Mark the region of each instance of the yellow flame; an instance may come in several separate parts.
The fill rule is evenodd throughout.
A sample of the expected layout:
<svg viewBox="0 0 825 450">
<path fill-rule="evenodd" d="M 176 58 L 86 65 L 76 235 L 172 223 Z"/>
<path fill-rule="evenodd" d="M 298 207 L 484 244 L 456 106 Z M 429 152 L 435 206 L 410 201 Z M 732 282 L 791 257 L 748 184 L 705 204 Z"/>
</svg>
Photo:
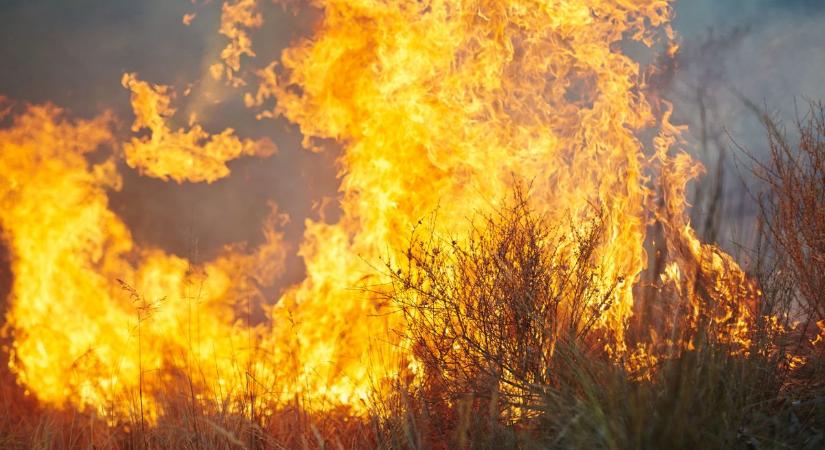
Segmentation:
<svg viewBox="0 0 825 450">
<path fill-rule="evenodd" d="M 679 290 L 689 296 L 692 308 L 691 324 L 695 327 L 702 316 L 711 319 L 714 333 L 719 339 L 738 346 L 740 351 L 746 351 L 750 345 L 749 326 L 753 321 L 755 301 L 760 294 L 755 282 L 746 275 L 735 261 L 716 246 L 701 243 L 689 223 L 685 210 L 686 204 L 686 184 L 705 170 L 684 151 L 670 157 L 668 150 L 677 142 L 680 130 L 669 123 L 670 107 L 662 120 L 662 131 L 656 141 L 657 155 L 662 166 L 659 179 L 663 192 L 662 206 L 657 214 L 660 221 L 664 225 L 668 251 L 681 272 Z"/>
<path fill-rule="evenodd" d="M 192 12 L 194 13 L 185 13 L 182 17 L 182 24 L 186 26 L 190 26 L 194 21 L 197 16 L 197 13 Z"/>
<path fill-rule="evenodd" d="M 825 341 L 825 319 L 816 322 L 819 331 L 817 335 L 811 340 L 811 345 L 816 346 Z"/>
<path fill-rule="evenodd" d="M 226 299 L 255 295 L 255 283 L 268 283 L 281 270 L 286 250 L 273 226 L 279 217 L 274 213 L 266 231 L 266 243 L 252 253 L 233 251 L 199 267 L 154 248 L 137 248 L 124 224 L 108 207 L 105 189 L 118 189 L 120 182 L 113 158 L 91 167 L 85 157 L 100 147 L 113 145 L 109 113 L 89 121 L 69 121 L 61 110 L 52 106 L 33 106 L 15 118 L 11 127 L 0 131 L 0 225 L 13 260 L 14 281 L 7 321 L 14 336 L 12 366 L 19 378 L 40 400 L 54 404 L 92 405 L 102 412 L 128 413 L 142 387 L 147 399 L 147 416 L 152 414 L 151 392 L 161 387 L 160 369 L 190 364 L 210 367 L 208 379 L 195 382 L 211 384 L 216 377 L 232 378 L 236 365 L 246 364 L 251 351 L 245 332 L 236 328 L 233 307 Z M 124 292 L 117 280 L 122 278 L 141 298 Z"/>
<path fill-rule="evenodd" d="M 276 146 L 268 140 L 254 141 L 238 138 L 231 127 L 216 135 L 209 135 L 199 124 L 193 124 L 194 116 L 190 121 L 190 129 L 171 130 L 167 122 L 176 110 L 171 106 L 172 97 L 168 86 L 154 85 L 138 80 L 136 75 L 127 73 L 122 78 L 123 87 L 132 90 L 131 102 L 136 117 L 132 129 L 136 132 L 146 129 L 151 131 L 149 136 L 133 138 L 125 147 L 126 162 L 131 167 L 139 169 L 142 174 L 166 180 L 170 178 L 178 182 L 188 181 L 195 182 L 212 182 L 229 175 L 230 171 L 225 163 L 244 155 L 250 155 L 262 157 L 270 156 L 276 152 Z"/>
<path fill-rule="evenodd" d="M 227 37 L 230 41 L 222 51 L 220 55 L 221 61 L 210 66 L 210 72 L 214 79 L 219 80 L 224 77 L 230 85 L 237 87 L 245 84 L 244 80 L 238 76 L 241 66 L 241 58 L 245 56 L 252 57 L 256 55 L 252 48 L 252 43 L 249 33 L 249 29 L 259 28 L 263 23 L 262 15 L 257 11 L 256 0 L 237 0 L 223 3 L 221 19 L 220 33 Z"/>
<path fill-rule="evenodd" d="M 686 219 L 684 186 L 699 170 L 686 154 L 669 155 L 680 133 L 665 116 L 658 122 L 645 87 L 643 68 L 622 49 L 631 40 L 651 46 L 664 39 L 667 52 L 675 52 L 667 0 L 538 1 L 534 0 L 313 0 L 325 14 L 313 35 L 285 51 L 280 61 L 258 71 L 259 89 L 244 96 L 247 106 L 261 108 L 274 98 L 276 107 L 259 111 L 259 118 L 283 116 L 300 126 L 307 149 L 318 139 L 335 139 L 343 146 L 340 168 L 343 216 L 336 222 L 308 220 L 299 253 L 305 262 L 307 277 L 268 310 L 271 325 L 251 327 L 237 319 L 239 300 L 260 295 L 256 290 L 281 270 L 285 251 L 275 210 L 264 228 L 267 243 L 251 252 L 229 247 L 223 257 L 199 266 L 157 249 L 136 247 L 122 221 L 108 207 L 105 190 L 119 187 L 114 159 L 92 167 L 84 157 L 102 145 L 116 147 L 107 115 L 90 121 L 69 121 L 54 106 L 31 107 L 0 135 L 0 223 L 12 255 L 15 280 L 7 321 L 14 336 L 12 364 L 21 381 L 43 401 L 122 412 L 139 402 L 153 415 L 158 407 L 151 397 L 178 373 L 195 374 L 202 391 L 220 398 L 240 396 L 250 373 L 277 400 L 300 394 L 313 407 L 344 404 L 359 408 L 382 378 L 398 372 L 396 328 L 403 326 L 381 298 L 353 288 L 385 282 L 372 265 L 382 257 L 396 258 L 418 220 L 436 210 L 435 232 L 460 237 L 469 229 L 467 217 L 500 204 L 515 182 L 531 184 L 533 206 L 552 221 L 571 221 L 573 228 L 583 229 L 595 206 L 604 216 L 604 237 L 595 257 L 603 262 L 594 281 L 602 287 L 617 284 L 600 328 L 605 331 L 604 346 L 642 376 L 656 356 L 644 345 L 629 351 L 623 335 L 633 304 L 633 289 L 645 265 L 644 232 L 654 215 L 666 225 L 668 247 L 676 265 L 666 275 L 693 293 L 698 279 L 709 295 L 692 299 L 696 315 L 705 310 L 738 341 L 746 341 L 750 284 L 731 258 L 714 247 L 700 244 Z M 171 99 L 168 87 L 152 86 L 127 73 L 121 82 L 131 90 L 136 118 L 133 129 L 152 133 L 124 144 L 126 163 L 147 175 L 177 181 L 212 181 L 228 175 L 227 161 L 242 155 L 269 155 L 273 148 L 236 137 L 231 129 L 212 137 L 196 124 L 188 130 L 170 130 Z M 263 24 L 252 0 L 224 2 L 221 32 L 231 40 L 213 74 L 240 86 L 240 58 L 254 55 L 247 30 Z M 646 158 L 638 134 L 659 124 L 656 158 Z M 656 184 L 645 173 L 657 172 L 665 200 L 661 209 L 653 208 Z"/>
<path fill-rule="evenodd" d="M 342 162 L 343 218 L 336 224 L 310 223 L 301 252 L 309 267 L 306 281 L 283 299 L 274 313 L 289 310 L 304 337 L 302 346 L 314 373 L 326 374 L 326 383 L 359 379 L 365 365 L 358 356 L 377 330 L 387 329 L 384 319 L 370 319 L 380 306 L 366 295 L 344 289 L 357 284 L 365 272 L 359 258 L 376 259 L 384 248 L 401 249 L 416 221 L 438 207 L 437 231 L 446 234 L 460 234 L 467 226 L 466 218 L 502 200 L 515 178 L 532 182 L 535 206 L 552 219 L 582 220 L 596 204 L 606 213 L 606 235 L 598 259 L 606 261 L 599 282 L 607 285 L 626 278 L 616 291 L 604 325 L 616 335 L 608 345 L 623 352 L 623 328 L 632 306 L 632 286 L 644 266 L 645 204 L 650 193 L 643 176 L 642 146 L 634 133 L 654 121 L 648 102 L 639 90 L 642 81 L 639 65 L 618 49 L 625 36 L 650 43 L 654 32 L 644 22 L 665 26 L 670 11 L 666 2 L 403 1 L 390 3 L 366 0 L 317 2 L 326 15 L 315 35 L 283 53 L 282 63 L 288 75 L 274 84 L 271 74 L 248 105 L 260 104 L 270 94 L 278 98 L 275 112 L 299 124 L 310 148 L 312 137 L 332 138 L 346 144 Z M 323 370 L 314 363 L 329 360 L 342 361 Z M 316 326 L 318 316 L 324 316 L 324 326 Z"/>
</svg>

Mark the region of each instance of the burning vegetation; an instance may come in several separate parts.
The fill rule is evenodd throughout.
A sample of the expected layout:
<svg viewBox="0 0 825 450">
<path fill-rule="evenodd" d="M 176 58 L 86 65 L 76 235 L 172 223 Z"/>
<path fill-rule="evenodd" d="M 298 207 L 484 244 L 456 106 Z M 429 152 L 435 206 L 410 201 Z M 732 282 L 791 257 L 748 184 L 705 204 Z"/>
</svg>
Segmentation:
<svg viewBox="0 0 825 450">
<path fill-rule="evenodd" d="M 632 448 L 816 448 L 825 444 L 825 365 L 825 118 L 816 104 L 790 135 L 764 116 L 772 158 L 752 160 L 755 172 L 763 181 L 759 246 L 737 260 L 713 244 L 700 242 L 688 219 L 687 185 L 703 171 L 680 138 L 685 129 L 671 123 L 671 106 L 650 86 L 660 67 L 638 63 L 627 50 L 635 45 L 670 59 L 678 50 L 670 24 L 671 6 L 666 0 L 559 2 L 476 0 L 387 1 L 315 0 L 310 5 L 322 13 L 310 36 L 297 41 L 274 62 L 257 65 L 251 36 L 266 24 L 255 0 L 224 1 L 219 34 L 230 40 L 207 75 L 237 92 L 261 121 L 282 117 L 299 126 L 307 151 L 317 151 L 325 139 L 339 143 L 340 218 L 308 220 L 297 252 L 306 266 L 305 278 L 274 299 L 266 291 L 283 271 L 290 251 L 281 228 L 287 219 L 273 202 L 258 246 L 230 245 L 208 262 L 137 244 L 128 226 L 110 207 L 108 194 L 120 190 L 126 166 L 145 176 L 176 183 L 211 183 L 231 175 L 228 162 L 241 157 L 269 157 L 277 151 L 273 142 L 239 137 L 231 127 L 212 135 L 191 116 L 187 127 L 175 128 L 174 89 L 125 73 L 120 83 L 132 93 L 133 136 L 123 137 L 119 125 L 130 121 L 108 112 L 83 120 L 54 105 L 0 104 L 0 226 L 10 274 L 0 276 L 6 286 L 0 394 L 0 446 L 14 448 Z M 265 318 L 252 321 L 250 310 L 262 304 Z"/>
</svg>

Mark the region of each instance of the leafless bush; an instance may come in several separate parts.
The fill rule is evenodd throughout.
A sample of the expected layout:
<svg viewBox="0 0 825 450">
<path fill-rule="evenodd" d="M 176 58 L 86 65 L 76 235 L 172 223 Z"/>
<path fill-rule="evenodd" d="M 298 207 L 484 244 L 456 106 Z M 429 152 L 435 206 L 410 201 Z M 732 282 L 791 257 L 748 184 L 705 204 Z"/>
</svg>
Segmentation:
<svg viewBox="0 0 825 450">
<path fill-rule="evenodd" d="M 767 131 L 770 153 L 768 162 L 756 162 L 755 174 L 768 184 L 768 194 L 759 197 L 762 218 L 765 230 L 772 245 L 778 265 L 785 276 L 790 278 L 800 299 L 799 305 L 803 319 L 803 334 L 807 336 L 819 331 L 815 323 L 825 319 L 825 106 L 812 102 L 808 114 L 795 120 L 796 136 L 792 139 L 779 124 L 766 115 L 761 115 Z"/>
<path fill-rule="evenodd" d="M 495 420 L 528 416 L 559 377 L 555 373 L 564 359 L 558 356 L 574 345 L 579 356 L 600 352 L 598 323 L 611 304 L 619 280 L 605 281 L 600 269 L 598 251 L 604 224 L 596 211 L 583 228 L 550 224 L 532 210 L 522 190 L 517 188 L 511 201 L 494 213 L 473 222 L 469 236 L 463 241 L 442 239 L 430 231 L 415 230 L 401 267 L 392 267 L 394 300 L 406 318 L 407 334 L 415 355 L 424 367 L 423 396 L 430 401 L 452 405 L 472 399 L 474 407 L 486 407 L 496 415 Z"/>
</svg>

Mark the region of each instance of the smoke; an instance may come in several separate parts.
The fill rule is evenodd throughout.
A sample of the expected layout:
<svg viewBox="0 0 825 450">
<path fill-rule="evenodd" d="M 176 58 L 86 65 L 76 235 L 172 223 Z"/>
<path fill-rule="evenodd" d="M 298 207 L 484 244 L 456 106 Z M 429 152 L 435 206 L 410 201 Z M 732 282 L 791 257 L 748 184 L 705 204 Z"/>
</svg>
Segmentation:
<svg viewBox="0 0 825 450">
<path fill-rule="evenodd" d="M 825 98 L 822 76 L 825 71 L 825 55 L 821 50 L 825 44 L 825 36 L 821 24 L 825 14 L 825 4 L 819 1 L 803 0 L 786 1 L 770 0 L 720 2 L 707 0 L 677 2 L 674 24 L 682 38 L 682 47 L 677 60 L 678 69 L 667 88 L 667 95 L 675 104 L 675 121 L 689 124 L 688 150 L 705 164 L 708 174 L 694 189 L 692 219 L 706 239 L 715 240 L 732 252 L 741 244 L 748 248 L 753 236 L 757 208 L 748 192 L 757 193 L 761 188 L 749 174 L 744 150 L 758 158 L 767 154 L 766 132 L 750 103 L 759 107 L 776 119 L 787 123 L 806 110 L 806 102 Z"/>
</svg>

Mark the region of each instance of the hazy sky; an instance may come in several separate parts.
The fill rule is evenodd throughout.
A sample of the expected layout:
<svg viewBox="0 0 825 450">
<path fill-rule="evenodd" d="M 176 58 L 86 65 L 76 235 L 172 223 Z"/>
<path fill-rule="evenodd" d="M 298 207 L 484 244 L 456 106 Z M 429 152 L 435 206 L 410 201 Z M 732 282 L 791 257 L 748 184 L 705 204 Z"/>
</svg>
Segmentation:
<svg viewBox="0 0 825 450">
<path fill-rule="evenodd" d="M 218 34 L 219 2 L 197 8 L 198 16 L 192 27 L 182 26 L 181 17 L 194 9 L 189 0 L 0 0 L 0 95 L 36 103 L 51 101 L 87 118 L 105 109 L 115 110 L 125 131 L 131 119 L 127 91 L 119 85 L 123 72 L 137 72 L 142 79 L 179 86 L 200 79 L 224 42 Z M 718 127 L 757 148 L 762 139 L 758 127 L 732 93 L 736 92 L 773 109 L 792 111 L 794 98 L 825 98 L 825 0 L 683 0 L 676 3 L 675 26 L 685 49 L 682 67 L 670 89 L 681 119 L 689 123 L 696 118 L 692 95 L 697 80 L 714 79 L 708 86 L 718 112 Z M 293 219 L 286 229 L 289 239 L 297 243 L 306 217 L 318 216 L 312 203 L 337 192 L 333 151 L 316 155 L 300 149 L 298 133 L 285 122 L 256 122 L 234 94 L 218 108 L 206 104 L 196 105 L 208 127 L 233 126 L 244 136 L 269 135 L 279 144 L 281 154 L 265 161 L 245 159 L 232 163 L 233 176 L 210 186 L 169 184 L 139 177 L 127 170 L 124 192 L 111 195 L 114 208 L 127 220 L 139 242 L 158 244 L 182 254 L 191 250 L 191 240 L 197 236 L 207 255 L 222 244 L 255 236 L 269 199 L 274 198 Z M 265 61 L 307 29 L 306 21 L 274 8 L 266 14 L 270 25 L 255 38 L 256 49 Z M 286 281 L 300 278 L 301 265 L 292 259 Z M 712 162 L 714 155 L 697 155 Z"/>
<path fill-rule="evenodd" d="M 701 91 L 709 111 L 709 134 L 715 139 L 705 154 L 694 139 L 688 150 L 705 163 L 710 173 L 714 172 L 720 148 L 726 149 L 724 200 L 724 222 L 736 226 L 725 230 L 719 237 L 720 243 L 732 251 L 735 241 L 747 245 L 756 210 L 754 203 L 743 187 L 740 177 L 748 183 L 748 188 L 755 192 L 761 188 L 743 167 L 744 158 L 739 146 L 758 156 L 766 153 L 765 131 L 753 112 L 741 101 L 743 97 L 764 109 L 775 117 L 788 123 L 799 113 L 805 113 L 808 101 L 825 99 L 825 0 L 686 0 L 676 4 L 675 26 L 683 38 L 683 53 L 680 59 L 680 69 L 667 95 L 674 100 L 677 113 L 674 119 L 690 124 L 693 134 L 699 130 L 698 121 L 697 96 Z M 692 213 L 694 225 L 699 228 L 705 217 L 706 209 L 700 200 L 696 200 Z M 712 177 L 706 177 L 702 183 L 693 183 L 699 189 L 710 184 Z"/>
</svg>

